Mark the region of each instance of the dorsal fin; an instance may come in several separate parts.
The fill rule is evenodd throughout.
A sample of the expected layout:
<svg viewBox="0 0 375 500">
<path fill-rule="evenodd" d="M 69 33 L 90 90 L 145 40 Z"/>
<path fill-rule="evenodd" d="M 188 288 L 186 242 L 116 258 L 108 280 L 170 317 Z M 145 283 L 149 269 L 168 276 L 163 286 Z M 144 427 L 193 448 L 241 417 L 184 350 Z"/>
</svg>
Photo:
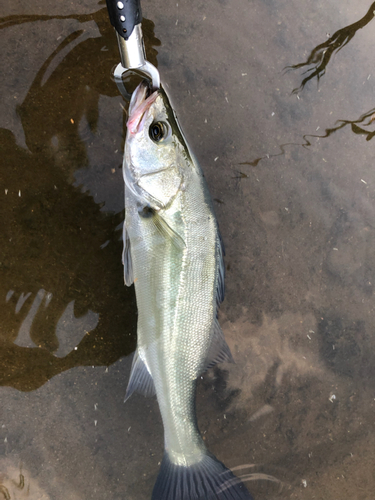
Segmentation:
<svg viewBox="0 0 375 500">
<path fill-rule="evenodd" d="M 133 273 L 133 269 L 131 256 L 130 249 L 130 241 L 128 233 L 126 229 L 125 223 L 124 221 L 123 228 L 123 249 L 122 260 L 124 268 L 124 281 L 127 286 L 131 286 L 134 280 Z"/>
<path fill-rule="evenodd" d="M 203 372 L 207 370 L 212 367 L 218 363 L 223 362 L 234 362 L 232 355 L 225 339 L 224 335 L 217 318 L 215 318 L 213 326 L 213 336 L 204 367 Z"/>
<path fill-rule="evenodd" d="M 218 230 L 218 240 L 217 244 L 218 260 L 218 277 L 216 295 L 216 299 L 217 309 L 221 303 L 224 299 L 225 293 L 225 267 L 224 260 L 225 250 L 222 238 Z"/>
</svg>

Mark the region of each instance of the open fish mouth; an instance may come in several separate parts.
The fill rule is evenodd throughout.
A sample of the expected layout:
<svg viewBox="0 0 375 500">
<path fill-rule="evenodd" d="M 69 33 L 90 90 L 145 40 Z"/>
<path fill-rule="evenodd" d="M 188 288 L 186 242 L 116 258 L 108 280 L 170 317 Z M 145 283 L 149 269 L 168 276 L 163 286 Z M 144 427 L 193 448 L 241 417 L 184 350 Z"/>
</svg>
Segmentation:
<svg viewBox="0 0 375 500">
<path fill-rule="evenodd" d="M 147 112 L 151 106 L 155 101 L 159 94 L 158 90 L 151 93 L 150 87 L 148 81 L 142 81 L 138 86 L 132 95 L 129 107 L 129 117 L 127 122 L 127 126 L 129 133 L 134 134 L 140 132 L 143 128 Z"/>
</svg>

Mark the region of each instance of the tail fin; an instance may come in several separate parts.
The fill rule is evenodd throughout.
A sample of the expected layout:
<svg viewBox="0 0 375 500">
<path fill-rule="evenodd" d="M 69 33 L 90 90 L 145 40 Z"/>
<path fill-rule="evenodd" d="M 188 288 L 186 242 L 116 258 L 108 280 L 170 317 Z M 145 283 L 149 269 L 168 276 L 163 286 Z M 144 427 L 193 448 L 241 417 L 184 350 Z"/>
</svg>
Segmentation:
<svg viewBox="0 0 375 500">
<path fill-rule="evenodd" d="M 189 467 L 180 466 L 171 462 L 165 451 L 157 480 L 153 490 L 152 500 L 254 500 L 242 482 L 228 469 L 212 455 L 205 455 L 201 461 Z"/>
</svg>

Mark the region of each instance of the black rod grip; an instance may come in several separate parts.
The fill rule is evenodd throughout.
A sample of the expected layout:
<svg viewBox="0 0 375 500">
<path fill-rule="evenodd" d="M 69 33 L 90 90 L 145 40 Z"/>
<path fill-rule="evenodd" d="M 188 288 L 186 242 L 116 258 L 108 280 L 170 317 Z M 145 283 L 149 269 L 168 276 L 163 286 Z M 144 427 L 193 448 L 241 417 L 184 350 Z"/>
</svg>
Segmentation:
<svg viewBox="0 0 375 500">
<path fill-rule="evenodd" d="M 134 26 L 140 23 L 142 19 L 142 15 L 140 3 L 140 0 L 106 0 L 110 21 L 115 28 L 118 34 L 123 38 L 127 40 L 133 32 Z"/>
</svg>

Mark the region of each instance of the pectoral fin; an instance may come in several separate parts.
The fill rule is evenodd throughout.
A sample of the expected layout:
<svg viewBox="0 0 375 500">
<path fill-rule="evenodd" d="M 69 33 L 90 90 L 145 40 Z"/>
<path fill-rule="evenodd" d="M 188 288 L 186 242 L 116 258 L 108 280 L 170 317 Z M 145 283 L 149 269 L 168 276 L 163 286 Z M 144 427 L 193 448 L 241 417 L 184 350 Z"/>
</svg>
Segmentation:
<svg viewBox="0 0 375 500">
<path fill-rule="evenodd" d="M 134 280 L 133 273 L 133 269 L 131 256 L 130 249 L 130 241 L 128 233 L 126 229 L 125 223 L 124 221 L 123 230 L 123 249 L 122 260 L 124 268 L 124 281 L 127 286 L 131 286 Z"/>
<path fill-rule="evenodd" d="M 156 393 L 154 384 L 153 379 L 147 368 L 145 364 L 140 357 L 137 349 L 135 352 L 132 365 L 129 381 L 124 401 L 126 402 L 135 391 L 147 397 L 155 395 Z"/>
<path fill-rule="evenodd" d="M 185 248 L 185 243 L 183 239 L 177 232 L 173 230 L 170 226 L 159 214 L 155 213 L 152 219 L 153 224 L 161 235 L 167 239 L 170 239 L 172 243 L 176 249 L 181 250 Z"/>
<path fill-rule="evenodd" d="M 149 206 L 145 206 L 142 210 L 139 211 L 139 216 L 143 218 L 148 219 L 153 225 L 159 234 L 164 238 L 171 241 L 174 247 L 179 250 L 182 250 L 186 245 L 183 239 L 168 223 L 156 210 Z"/>
</svg>

